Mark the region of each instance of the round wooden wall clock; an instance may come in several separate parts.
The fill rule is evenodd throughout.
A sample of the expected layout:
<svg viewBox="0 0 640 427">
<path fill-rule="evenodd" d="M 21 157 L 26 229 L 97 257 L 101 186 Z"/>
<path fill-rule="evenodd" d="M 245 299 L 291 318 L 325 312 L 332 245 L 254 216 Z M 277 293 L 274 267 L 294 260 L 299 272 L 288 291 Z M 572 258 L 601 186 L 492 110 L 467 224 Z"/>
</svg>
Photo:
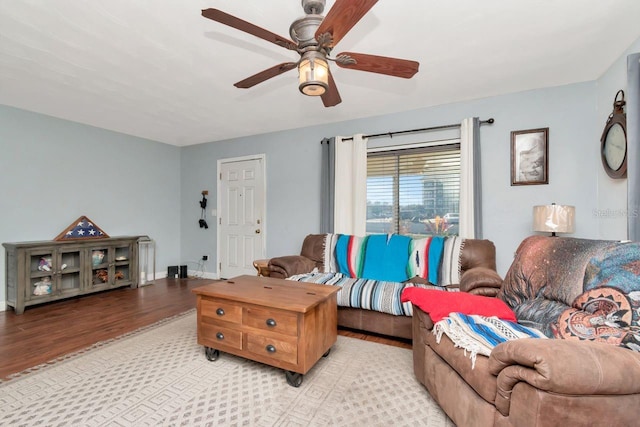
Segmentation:
<svg viewBox="0 0 640 427">
<path fill-rule="evenodd" d="M 601 139 L 601 154 L 603 166 L 606 172 L 610 177 L 615 179 L 626 178 L 627 168 L 627 146 L 626 123 L 626 115 L 624 112 L 624 90 L 619 90 L 614 98 L 613 111 L 608 117 Z"/>
</svg>

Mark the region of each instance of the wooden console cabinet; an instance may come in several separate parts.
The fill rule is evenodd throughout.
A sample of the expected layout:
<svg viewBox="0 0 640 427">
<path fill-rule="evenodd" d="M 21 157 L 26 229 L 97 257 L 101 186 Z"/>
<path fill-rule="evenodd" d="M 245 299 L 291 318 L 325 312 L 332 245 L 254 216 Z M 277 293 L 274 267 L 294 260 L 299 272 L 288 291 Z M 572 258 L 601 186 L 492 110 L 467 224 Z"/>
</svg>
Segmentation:
<svg viewBox="0 0 640 427">
<path fill-rule="evenodd" d="M 12 306 L 17 314 L 23 314 L 25 307 L 84 294 L 125 286 L 138 287 L 137 268 L 137 243 L 139 236 L 133 237 L 118 237 L 77 241 L 43 241 L 8 243 L 3 244 L 6 254 L 5 271 L 7 305 Z"/>
</svg>

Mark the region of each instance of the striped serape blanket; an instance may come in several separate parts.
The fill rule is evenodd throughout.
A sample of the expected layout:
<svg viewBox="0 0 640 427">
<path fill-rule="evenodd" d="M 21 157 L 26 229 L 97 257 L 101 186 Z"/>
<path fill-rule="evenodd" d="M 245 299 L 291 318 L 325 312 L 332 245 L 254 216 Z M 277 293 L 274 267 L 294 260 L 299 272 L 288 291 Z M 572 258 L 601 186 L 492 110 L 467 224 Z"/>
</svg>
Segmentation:
<svg viewBox="0 0 640 427">
<path fill-rule="evenodd" d="M 412 316 L 413 312 L 411 301 L 401 302 L 401 294 L 404 289 L 410 287 L 418 287 L 428 289 L 436 289 L 446 292 L 457 292 L 456 288 L 447 288 L 429 285 L 373 280 L 361 278 L 351 278 L 347 275 L 339 273 L 321 273 L 316 271 L 292 276 L 286 280 L 338 286 L 341 288 L 337 295 L 337 306 L 359 308 L 377 311 L 398 316 Z"/>
<path fill-rule="evenodd" d="M 443 333 L 451 339 L 455 346 L 465 349 L 465 356 L 468 351 L 472 362 L 472 369 L 474 368 L 477 354 L 489 356 L 493 348 L 499 344 L 508 340 L 524 338 L 547 338 L 542 332 L 536 329 L 524 326 L 514 322 L 502 320 L 495 317 L 490 317 L 475 315 L 469 315 L 455 312 L 434 324 L 433 332 L 439 344 Z"/>
<path fill-rule="evenodd" d="M 402 235 L 384 234 L 374 234 L 362 237 L 342 234 L 326 234 L 324 244 L 323 264 L 325 273 L 338 273 L 353 278 L 362 278 L 393 282 L 402 282 L 417 276 L 429 281 L 433 285 L 446 286 L 460 283 L 460 255 L 466 239 L 455 236 L 441 237 L 435 236 L 417 239 Z"/>
</svg>

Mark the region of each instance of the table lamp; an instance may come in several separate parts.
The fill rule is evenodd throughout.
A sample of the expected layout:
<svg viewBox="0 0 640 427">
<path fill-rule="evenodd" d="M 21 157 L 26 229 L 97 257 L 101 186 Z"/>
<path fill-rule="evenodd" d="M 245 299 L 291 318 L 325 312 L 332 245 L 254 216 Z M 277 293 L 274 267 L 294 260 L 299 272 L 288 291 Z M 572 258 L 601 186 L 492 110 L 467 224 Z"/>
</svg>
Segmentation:
<svg viewBox="0 0 640 427">
<path fill-rule="evenodd" d="M 575 206 L 559 205 L 553 203 L 550 205 L 541 205 L 533 207 L 533 230 L 537 232 L 552 232 L 551 236 L 556 236 L 556 233 L 573 233 L 574 231 Z"/>
</svg>

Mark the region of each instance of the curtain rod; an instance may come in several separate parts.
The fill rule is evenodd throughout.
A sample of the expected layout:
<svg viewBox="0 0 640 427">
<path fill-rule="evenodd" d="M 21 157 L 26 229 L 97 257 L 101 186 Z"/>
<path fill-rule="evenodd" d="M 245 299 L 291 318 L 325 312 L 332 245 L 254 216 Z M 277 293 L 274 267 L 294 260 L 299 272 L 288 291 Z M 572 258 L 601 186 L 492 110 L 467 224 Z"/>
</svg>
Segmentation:
<svg viewBox="0 0 640 427">
<path fill-rule="evenodd" d="M 364 135 L 363 138 L 369 138 L 388 137 L 392 138 L 394 134 L 395 135 L 428 131 L 448 129 L 453 128 L 459 128 L 462 124 L 451 124 L 447 125 L 444 125 L 424 128 L 408 130 L 399 131 L 383 133 L 367 135 Z M 480 124 L 492 124 L 496 121 L 492 118 L 486 120 L 480 121 Z M 353 137 L 348 137 L 341 140 L 346 141 L 353 140 Z"/>
</svg>

